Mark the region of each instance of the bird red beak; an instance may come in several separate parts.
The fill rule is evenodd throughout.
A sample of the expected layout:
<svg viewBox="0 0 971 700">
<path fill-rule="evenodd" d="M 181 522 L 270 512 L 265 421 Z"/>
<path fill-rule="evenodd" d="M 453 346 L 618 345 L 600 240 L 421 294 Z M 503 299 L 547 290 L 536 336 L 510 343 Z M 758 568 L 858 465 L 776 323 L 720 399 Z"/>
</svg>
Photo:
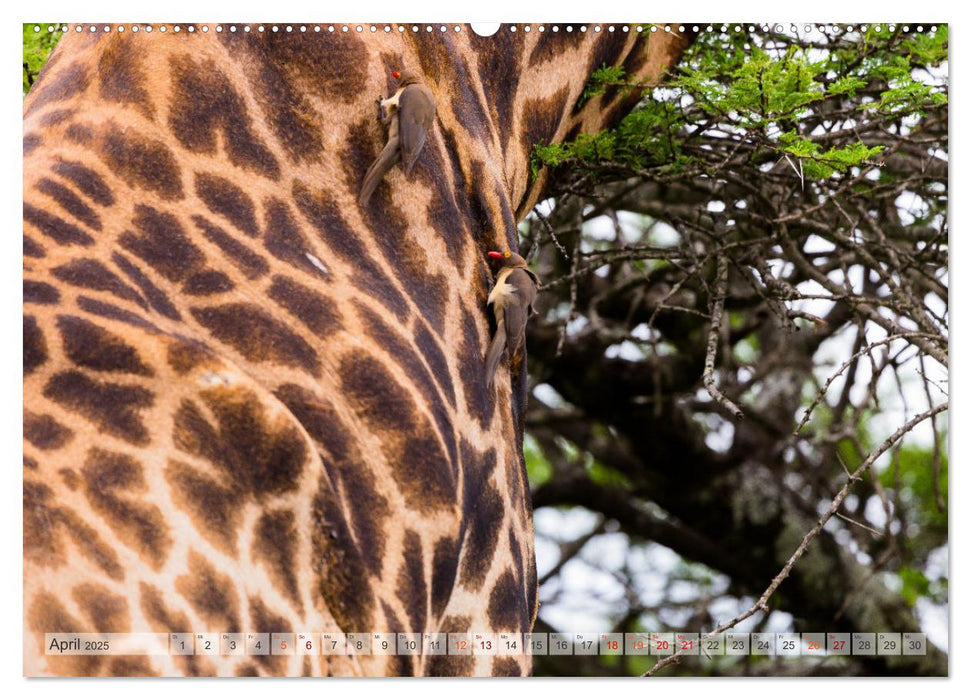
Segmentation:
<svg viewBox="0 0 971 700">
<path fill-rule="evenodd" d="M 495 251 L 488 251 L 488 256 L 493 258 L 502 259 L 503 257 L 504 256 L 500 253 Z"/>
</svg>

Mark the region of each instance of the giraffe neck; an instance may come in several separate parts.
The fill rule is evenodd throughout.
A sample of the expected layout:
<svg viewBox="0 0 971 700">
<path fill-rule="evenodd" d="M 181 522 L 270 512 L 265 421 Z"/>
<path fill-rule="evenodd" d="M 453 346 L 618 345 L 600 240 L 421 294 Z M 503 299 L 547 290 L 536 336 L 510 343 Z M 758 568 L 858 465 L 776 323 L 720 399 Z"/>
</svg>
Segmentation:
<svg viewBox="0 0 971 700">
<path fill-rule="evenodd" d="M 496 391 L 486 388 L 483 358 L 488 339 L 486 249 L 516 248 L 516 222 L 539 196 L 544 179 L 529 180 L 530 145 L 604 127 L 620 113 L 622 98 L 596 98 L 574 109 L 591 72 L 605 62 L 623 62 L 634 76 L 650 76 L 676 52 L 672 44 L 640 52 L 633 36 L 479 38 L 466 29 L 457 35 L 173 34 L 68 34 L 24 103 L 25 619 L 27 673 L 509 674 L 529 671 L 527 661 L 481 657 L 176 657 L 164 660 L 44 657 L 45 631 L 256 631 L 525 632 L 536 612 L 536 576 L 528 489 L 520 446 L 525 373 L 499 370 Z M 391 72 L 404 66 L 421 71 L 437 99 L 439 117 L 410 179 L 394 168 L 364 209 L 356 201 L 360 180 L 385 139 L 374 100 L 392 91 Z"/>
</svg>

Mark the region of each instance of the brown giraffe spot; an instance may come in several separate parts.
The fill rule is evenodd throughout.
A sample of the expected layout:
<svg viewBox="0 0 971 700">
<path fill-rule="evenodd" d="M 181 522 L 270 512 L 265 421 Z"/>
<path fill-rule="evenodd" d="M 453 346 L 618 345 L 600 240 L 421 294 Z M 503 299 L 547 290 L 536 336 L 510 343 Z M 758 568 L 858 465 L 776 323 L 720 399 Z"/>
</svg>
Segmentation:
<svg viewBox="0 0 971 700">
<path fill-rule="evenodd" d="M 23 373 L 26 377 L 48 360 L 48 351 L 45 337 L 39 326 L 35 317 L 26 315 L 23 318 Z"/>
<path fill-rule="evenodd" d="M 63 468 L 57 471 L 61 476 L 65 484 L 70 490 L 75 491 L 80 487 L 81 483 L 80 478 L 75 471 L 69 468 Z"/>
<path fill-rule="evenodd" d="M 470 31 L 469 38 L 471 48 L 476 54 L 476 62 L 486 102 L 492 112 L 493 124 L 498 127 L 502 145 L 506 147 L 513 128 L 513 120 L 507 116 L 519 112 L 513 107 L 522 71 L 524 42 L 517 33 L 499 32 L 489 37 L 481 37 Z"/>
<path fill-rule="evenodd" d="M 137 314 L 120 308 L 116 306 L 83 296 L 79 296 L 77 299 L 78 306 L 83 310 L 98 316 L 122 322 L 132 326 L 156 332 L 160 332 L 156 326 Z"/>
<path fill-rule="evenodd" d="M 67 100 L 83 92 L 89 85 L 89 74 L 79 60 L 52 76 L 48 75 L 46 80 L 40 81 L 32 101 L 25 111 L 25 116 L 32 114 L 46 104 Z"/>
<path fill-rule="evenodd" d="M 114 252 L 111 258 L 115 265 L 137 286 L 148 302 L 151 308 L 168 318 L 175 320 L 181 320 L 181 315 L 165 293 L 151 281 L 147 275 L 137 266 L 120 253 Z"/>
<path fill-rule="evenodd" d="M 524 675 L 523 669 L 519 663 L 514 659 L 507 657 L 497 657 L 493 659 L 491 675 L 494 677 L 520 677 Z"/>
<path fill-rule="evenodd" d="M 308 34 L 259 33 L 224 33 L 219 37 L 234 50 L 245 50 L 253 59 L 253 65 L 264 77 L 287 83 L 288 91 L 314 95 L 328 100 L 353 101 L 365 86 L 367 77 L 368 52 L 363 41 L 352 34 L 334 35 L 329 42 L 321 42 L 318 37 Z M 270 93 L 264 97 L 269 110 L 279 110 L 279 105 L 269 100 L 269 96 L 278 93 Z"/>
<path fill-rule="evenodd" d="M 70 189 L 55 181 L 45 177 L 39 180 L 35 186 L 37 190 L 45 194 L 55 201 L 67 212 L 76 219 L 88 227 L 98 231 L 102 229 L 101 219 L 96 212 Z"/>
<path fill-rule="evenodd" d="M 347 437 L 348 431 L 329 402 L 315 396 L 312 392 L 295 385 L 287 384 L 278 388 L 275 394 L 290 410 L 311 436 L 327 454 L 321 458 L 333 482 L 339 486 L 344 495 L 351 528 L 362 559 L 373 576 L 380 576 L 383 568 L 386 541 L 385 522 L 390 513 L 387 499 L 374 488 L 375 476 L 360 454 L 355 443 Z"/>
<path fill-rule="evenodd" d="M 113 205 L 115 200 L 111 189 L 98 173 L 82 163 L 58 158 L 51 167 L 55 173 L 68 180 L 84 194 L 97 204 L 106 207 Z"/>
<path fill-rule="evenodd" d="M 145 582 L 139 582 L 139 588 L 142 611 L 152 629 L 157 632 L 174 633 L 193 632 L 186 614 L 180 611 L 173 611 L 166 605 L 163 593 L 157 587 Z M 182 668 L 184 674 L 189 676 L 200 675 L 200 658 L 192 655 L 173 657 Z"/>
<path fill-rule="evenodd" d="M 460 355 L 463 359 L 459 366 L 460 379 L 469 415 L 478 421 L 482 430 L 488 430 L 491 424 L 495 407 L 494 390 L 489 390 L 486 386 L 484 352 L 484 343 L 474 318 L 463 304 L 462 310 L 463 324 L 462 328 L 463 334 L 460 350 Z"/>
<path fill-rule="evenodd" d="M 67 126 L 65 130 L 65 135 L 69 140 L 84 146 L 89 146 L 93 143 L 95 136 L 93 129 L 89 124 L 77 123 L 72 123 Z"/>
<path fill-rule="evenodd" d="M 342 328 L 341 315 L 336 305 L 331 299 L 323 296 L 285 276 L 275 274 L 267 295 L 305 325 L 316 335 L 322 338 L 326 338 Z"/>
<path fill-rule="evenodd" d="M 426 208 L 426 215 L 431 228 L 440 233 L 440 239 L 445 243 L 448 266 L 458 270 L 464 269 L 466 265 L 466 257 L 469 250 L 468 241 L 470 237 L 467 226 L 468 220 L 460 209 L 456 200 L 462 193 L 461 189 L 457 192 L 448 177 L 446 166 L 452 159 L 459 160 L 460 156 L 455 150 L 438 157 L 439 165 L 414 171 L 414 176 L 433 191 Z M 456 180 L 458 188 L 463 188 L 463 179 Z"/>
<path fill-rule="evenodd" d="M 205 557 L 194 550 L 190 548 L 187 559 L 187 573 L 175 579 L 176 591 L 190 603 L 194 610 L 210 628 L 226 632 L 243 632 L 240 622 L 240 605 L 234 582 L 230 576 L 219 572 Z"/>
<path fill-rule="evenodd" d="M 119 238 L 120 244 L 146 262 L 166 278 L 173 281 L 183 281 L 203 264 L 205 258 L 198 247 L 194 245 L 175 216 L 146 205 L 136 205 L 132 223 L 138 233 L 126 231 Z"/>
<path fill-rule="evenodd" d="M 414 325 L 414 341 L 420 350 L 420 354 L 428 364 L 436 383 L 442 391 L 450 406 L 454 408 L 456 404 L 455 393 L 450 371 L 442 348 L 423 321 L 416 319 Z"/>
<path fill-rule="evenodd" d="M 82 556 L 93 563 L 112 579 L 121 581 L 125 576 L 115 553 L 104 541 L 98 533 L 73 511 L 55 503 L 53 491 L 47 485 L 25 480 L 23 488 L 23 544 L 24 558 L 39 566 L 56 568 L 67 564 L 68 548 L 64 540 L 70 540 Z"/>
<path fill-rule="evenodd" d="M 220 248 L 229 258 L 232 263 L 245 274 L 248 279 L 256 279 L 269 272 L 269 266 L 265 258 L 254 252 L 246 245 L 233 237 L 201 216 L 193 216 L 192 220 L 206 238 Z"/>
<path fill-rule="evenodd" d="M 448 285 L 443 273 L 431 273 L 428 256 L 418 243 L 403 212 L 395 204 L 393 196 L 379 194 L 362 213 L 370 225 L 370 232 L 391 269 L 394 277 L 405 289 L 424 317 L 439 333 L 443 332 Z M 347 146 L 342 157 L 348 181 L 355 187 L 361 172 L 373 157 L 369 145 L 369 121 L 365 120 L 352 127 L 346 141 Z M 436 148 L 424 147 L 419 158 L 417 169 L 442 169 L 441 154 Z M 461 234 L 450 227 L 441 233 L 446 237 Z M 432 157 L 437 157 L 439 162 L 429 163 Z M 391 188 L 386 182 L 381 187 Z"/>
<path fill-rule="evenodd" d="M 511 524 L 507 530 L 508 544 L 508 553 L 512 560 L 515 571 L 517 581 L 524 582 L 525 585 L 529 585 L 525 578 L 524 565 L 524 553 L 520 545 L 515 529 L 514 525 Z"/>
<path fill-rule="evenodd" d="M 316 352 L 303 338 L 292 331 L 289 326 L 273 317 L 256 305 L 247 303 L 229 303 L 218 306 L 191 308 L 194 318 L 216 338 L 234 349 L 251 362 L 274 362 L 288 366 L 303 368 L 315 376 L 320 375 L 320 363 Z"/>
<path fill-rule="evenodd" d="M 150 496 L 142 465 L 128 455 L 93 448 L 88 451 L 87 458 L 81 472 L 88 501 L 96 512 L 101 515 L 120 540 L 135 551 L 157 571 L 164 564 L 173 543 L 165 518 L 159 508 L 143 497 Z"/>
<path fill-rule="evenodd" d="M 404 38 L 414 45 L 416 55 L 418 59 L 421 72 L 428 83 L 442 83 L 443 77 L 449 82 L 449 86 L 459 87 L 459 76 L 454 73 L 455 64 L 460 58 L 460 54 L 456 49 L 455 42 L 450 35 L 440 36 L 435 33 L 420 32 L 413 34 L 409 32 L 405 34 Z M 393 65 L 396 69 L 401 59 L 394 55 Z M 389 65 L 386 54 L 382 54 L 385 66 Z"/>
<path fill-rule="evenodd" d="M 537 575 L 535 554 L 531 552 L 526 563 L 527 567 L 527 572 L 525 580 L 526 598 L 526 610 L 531 627 L 536 618 L 538 610 L 537 599 Z"/>
<path fill-rule="evenodd" d="M 273 180 L 280 178 L 280 167 L 276 159 L 262 141 L 255 135 L 251 117 L 242 98 L 229 79 L 212 58 L 197 62 L 189 53 L 169 59 L 172 74 L 169 125 L 176 137 L 184 147 L 193 152 L 215 155 L 220 141 L 231 163 L 235 165 Z M 220 131 L 222 139 L 216 138 Z"/>
<path fill-rule="evenodd" d="M 70 360 L 77 365 L 99 371 L 110 372 L 120 372 L 145 376 L 154 376 L 153 370 L 143 363 L 136 348 L 128 344 L 118 336 L 84 319 L 74 316 L 58 315 L 56 324 L 61 334 L 64 351 Z"/>
<path fill-rule="evenodd" d="M 565 53 L 575 51 L 582 44 L 584 35 L 574 29 L 574 32 L 566 32 L 566 25 L 559 24 L 553 25 L 547 25 L 547 29 L 544 33 L 538 34 L 539 38 L 531 52 L 528 61 L 528 67 L 532 68 L 541 63 L 549 62 Z M 557 31 L 553 31 L 553 26 L 557 27 Z"/>
<path fill-rule="evenodd" d="M 200 528 L 210 541 L 225 551 L 235 555 L 239 506 L 248 496 L 260 501 L 267 497 L 295 490 L 307 455 L 300 433 L 284 419 L 271 420 L 267 418 L 261 400 L 249 389 L 217 387 L 201 392 L 200 397 L 216 421 L 211 424 L 196 403 L 185 399 L 175 414 L 173 440 L 178 449 L 209 461 L 218 472 L 218 481 L 181 462 L 172 462 L 166 470 L 166 477 L 172 485 L 178 506 L 202 522 L 204 527 Z"/>
<path fill-rule="evenodd" d="M 382 348 L 398 361 L 405 373 L 413 379 L 413 384 L 422 394 L 425 408 L 430 411 L 438 429 L 439 435 L 449 454 L 450 464 L 453 468 L 453 476 L 457 476 L 457 457 L 454 432 L 451 416 L 440 396 L 434 389 L 436 383 L 417 354 L 413 350 L 393 329 L 382 321 L 380 317 L 363 304 L 355 301 L 355 306 L 364 324 L 366 332 L 374 339 L 377 346 Z"/>
<path fill-rule="evenodd" d="M 236 543 L 237 529 L 239 522 L 238 509 L 242 499 L 237 493 L 221 486 L 211 479 L 200 474 L 198 470 L 182 462 L 171 461 L 165 472 L 166 478 L 173 488 L 173 496 L 176 507 L 188 513 L 201 524 L 200 528 L 208 541 L 231 555 L 235 555 L 237 551 Z"/>
<path fill-rule="evenodd" d="M 609 33 L 603 32 L 594 38 L 594 48 L 587 52 L 586 65 L 583 75 L 591 75 L 604 65 L 615 66 L 620 63 L 628 42 L 628 36 L 615 33 Z M 620 92 L 619 86 L 608 86 L 602 100 L 603 105 L 613 100 Z M 641 99 L 636 94 L 632 96 L 635 102 Z M 579 111 L 575 106 L 574 113 Z"/>
<path fill-rule="evenodd" d="M 252 663 L 243 663 L 236 667 L 234 672 L 234 676 L 239 677 L 258 677 L 260 674 L 258 669 Z"/>
<path fill-rule="evenodd" d="M 442 615 L 451 597 L 455 582 L 458 567 L 459 549 L 458 541 L 451 537 L 443 537 L 436 541 L 434 548 L 432 565 L 431 594 L 432 615 L 437 618 Z"/>
<path fill-rule="evenodd" d="M 95 380 L 77 371 L 71 370 L 55 374 L 48 381 L 43 391 L 45 397 L 82 416 L 95 425 L 102 431 L 137 445 L 147 445 L 150 441 L 150 434 L 142 422 L 140 414 L 143 410 L 152 406 L 154 402 L 154 394 L 142 387 Z"/>
<path fill-rule="evenodd" d="M 143 46 L 132 37 L 114 32 L 101 52 L 98 64 L 99 94 L 103 100 L 134 106 L 147 118 L 152 119 L 155 112 L 147 86 L 146 77 L 141 65 L 144 52 Z"/>
<path fill-rule="evenodd" d="M 25 234 L 23 237 L 23 246 L 22 250 L 24 258 L 42 258 L 46 257 L 46 252 L 44 248 L 30 237 Z"/>
<path fill-rule="evenodd" d="M 143 308 L 148 306 L 135 289 L 126 284 L 122 279 L 103 264 L 95 259 L 79 258 L 52 269 L 51 273 L 57 278 L 74 286 L 97 291 L 104 291 L 126 301 L 134 302 Z"/>
<path fill-rule="evenodd" d="M 500 493 L 492 484 L 487 484 L 478 491 L 474 486 L 467 488 L 463 505 L 463 515 L 470 521 L 463 544 L 461 578 L 463 585 L 475 592 L 480 590 L 491 565 L 498 545 L 499 531 L 502 524 L 505 504 Z"/>
<path fill-rule="evenodd" d="M 271 633 L 276 632 L 293 632 L 293 625 L 280 615 L 268 609 L 262 601 L 252 597 L 249 602 L 250 621 L 253 629 L 258 631 Z M 286 656 L 273 655 L 255 656 L 256 663 L 260 665 L 271 675 L 280 675 L 284 672 L 287 660 Z"/>
<path fill-rule="evenodd" d="M 206 296 L 221 293 L 232 290 L 235 286 L 230 278 L 223 272 L 216 270 L 204 270 L 189 277 L 182 286 L 182 291 L 186 294 L 192 296 Z"/>
<path fill-rule="evenodd" d="M 390 658 L 386 675 L 394 677 L 412 677 L 416 674 L 415 661 L 416 657 L 405 655 L 395 655 Z M 406 630 L 392 608 L 385 601 L 381 601 L 382 609 L 386 621 L 387 627 L 392 634 L 414 631 L 415 630 Z"/>
<path fill-rule="evenodd" d="M 520 147 L 524 153 L 532 154 L 534 146 L 538 144 L 547 144 L 553 141 L 557 131 L 562 122 L 570 92 L 569 86 L 564 86 L 551 96 L 527 100 L 522 113 L 522 123 L 519 137 Z"/>
<path fill-rule="evenodd" d="M 25 158 L 44 142 L 39 134 L 34 133 L 30 133 L 25 135 L 23 139 L 22 152 Z"/>
<path fill-rule="evenodd" d="M 423 555 L 421 538 L 415 530 L 407 529 L 403 541 L 402 562 L 396 581 L 396 588 L 399 599 L 405 611 L 409 614 L 411 629 L 402 631 L 424 631 L 427 617 L 427 610 L 429 601 Z"/>
<path fill-rule="evenodd" d="M 51 127 L 56 126 L 70 119 L 76 115 L 78 111 L 76 108 L 66 108 L 64 109 L 57 109 L 51 110 L 44 115 L 40 120 L 41 125 L 45 127 Z"/>
<path fill-rule="evenodd" d="M 109 667 L 109 676 L 114 677 L 152 677 L 160 675 L 152 668 L 150 663 L 146 658 L 133 656 L 128 657 L 122 656 L 111 659 Z"/>
<path fill-rule="evenodd" d="M 45 633 L 76 633 L 85 629 L 85 626 L 72 617 L 58 599 L 44 590 L 35 595 L 27 611 L 25 622 L 34 633 L 41 657 L 45 657 Z M 50 673 L 61 676 L 84 676 L 95 675 L 106 657 L 92 656 L 48 656 L 46 660 Z"/>
<path fill-rule="evenodd" d="M 496 219 L 485 194 L 485 190 L 481 183 L 487 182 L 487 173 L 485 164 L 480 160 L 476 159 L 471 162 L 470 169 L 470 174 L 467 179 L 463 174 L 459 181 L 465 181 L 476 184 L 475 188 L 467 183 L 463 193 L 464 197 L 460 197 L 460 201 L 464 201 L 464 206 L 468 211 L 468 220 L 473 222 L 472 234 L 479 248 L 484 244 L 491 245 L 491 241 L 486 243 L 483 238 L 488 232 L 501 231 L 502 220 Z"/>
<path fill-rule="evenodd" d="M 208 422 L 195 403 L 185 400 L 175 416 L 174 440 L 179 449 L 209 460 L 235 490 L 258 497 L 285 493 L 295 489 L 307 455 L 300 433 L 284 418 L 268 419 L 260 399 L 251 390 L 240 388 L 214 387 L 200 393 L 200 397 L 215 419 L 215 425 Z"/>
<path fill-rule="evenodd" d="M 308 187 L 298 181 L 294 184 L 293 195 L 298 208 L 325 241 L 333 253 L 352 266 L 358 272 L 350 279 L 352 283 L 369 297 L 381 301 L 402 323 L 407 319 L 408 309 L 406 300 L 390 280 L 386 277 L 360 240 L 356 231 L 347 225 L 334 201 L 324 192 L 312 193 Z"/>
<path fill-rule="evenodd" d="M 264 203 L 266 214 L 266 233 L 264 244 L 268 252 L 283 262 L 303 270 L 317 277 L 329 277 L 306 257 L 310 251 L 310 247 L 289 206 L 276 198 L 268 198 Z"/>
<path fill-rule="evenodd" d="M 442 655 L 425 657 L 429 659 L 425 675 L 436 677 L 468 676 L 473 672 L 475 663 L 474 656 Z M 466 633 L 470 631 L 471 619 L 467 616 L 450 615 L 443 620 L 439 628 L 442 632 L 451 633 Z"/>
<path fill-rule="evenodd" d="M 291 510 L 272 510 L 263 513 L 256 523 L 252 548 L 252 554 L 254 561 L 260 562 L 265 566 L 274 585 L 294 606 L 299 613 L 303 615 L 303 607 L 296 575 L 297 567 L 296 559 L 298 536 L 295 516 Z"/>
<path fill-rule="evenodd" d="M 522 587 L 510 570 L 506 570 L 495 583 L 489 598 L 488 611 L 491 631 L 498 632 L 506 631 L 519 632 L 530 629 L 523 587 Z"/>
<path fill-rule="evenodd" d="M 24 467 L 33 470 L 37 470 L 39 466 L 37 460 L 25 455 L 23 458 L 23 463 Z"/>
<path fill-rule="evenodd" d="M 31 224 L 41 233 L 61 245 L 73 245 L 90 246 L 95 241 L 92 237 L 80 228 L 46 211 L 41 210 L 24 201 L 23 206 L 23 219 L 25 223 Z"/>
<path fill-rule="evenodd" d="M 44 414 L 37 414 L 25 409 L 23 423 L 24 437 L 36 447 L 43 450 L 51 450 L 58 449 L 67 443 L 73 436 L 73 431 L 57 422 L 52 416 Z"/>
<path fill-rule="evenodd" d="M 356 353 L 343 356 L 338 372 L 346 398 L 375 433 L 380 435 L 386 462 L 391 468 L 391 474 L 410 508 L 425 512 L 454 505 L 455 494 L 454 471 L 457 465 L 448 461 L 426 418 L 421 414 L 408 394 L 376 359 Z"/>
<path fill-rule="evenodd" d="M 247 59 L 243 63 L 254 87 L 252 91 L 278 141 L 286 151 L 291 162 L 316 161 L 323 148 L 321 129 L 326 123 L 322 115 L 314 109 L 307 97 L 313 94 L 329 101 L 336 100 L 348 101 L 357 96 L 364 83 L 367 56 L 361 41 L 355 37 L 334 37 L 335 41 L 324 44 L 319 38 L 308 34 L 267 33 L 256 34 L 224 34 L 222 38 L 233 50 L 246 52 Z M 347 60 L 339 62 L 338 55 L 343 55 Z"/>
<path fill-rule="evenodd" d="M 181 172 L 176 158 L 172 151 L 164 142 L 144 136 L 129 128 L 122 128 L 110 120 L 100 132 L 96 148 L 99 156 L 118 178 L 132 186 L 155 193 L 161 198 L 167 200 L 181 200 L 184 196 Z"/>
<path fill-rule="evenodd" d="M 167 348 L 167 361 L 170 367 L 179 375 L 185 375 L 210 359 L 210 354 L 201 344 L 191 341 L 177 339 Z"/>
<path fill-rule="evenodd" d="M 313 533 L 312 537 L 314 572 L 319 582 L 321 598 L 341 629 L 372 630 L 374 598 L 371 582 L 372 578 L 364 565 L 360 551 L 355 543 L 345 518 L 343 510 L 325 479 L 321 478 L 313 503 Z"/>
<path fill-rule="evenodd" d="M 224 218 L 240 230 L 251 237 L 259 236 L 259 228 L 256 220 L 255 209 L 252 199 L 239 187 L 229 180 L 209 173 L 196 173 L 195 179 L 196 193 L 211 212 Z"/>
<path fill-rule="evenodd" d="M 84 583 L 74 587 L 72 591 L 72 598 L 86 617 L 89 624 L 82 629 L 86 631 L 108 633 L 124 633 L 131 632 L 131 623 L 127 599 L 123 596 L 114 594 L 107 588 L 98 584 L 90 583 Z"/>
<path fill-rule="evenodd" d="M 24 304 L 55 304 L 61 300 L 61 293 L 54 287 L 44 282 L 40 282 L 24 279 Z"/>
</svg>

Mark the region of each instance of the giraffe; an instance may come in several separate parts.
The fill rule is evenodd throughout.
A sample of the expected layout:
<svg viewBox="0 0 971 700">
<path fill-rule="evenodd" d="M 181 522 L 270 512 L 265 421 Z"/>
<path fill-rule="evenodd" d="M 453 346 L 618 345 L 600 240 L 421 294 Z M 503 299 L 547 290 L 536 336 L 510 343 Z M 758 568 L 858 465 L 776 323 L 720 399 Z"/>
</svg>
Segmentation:
<svg viewBox="0 0 971 700">
<path fill-rule="evenodd" d="M 530 148 L 616 123 L 637 98 L 615 91 L 580 101 L 591 74 L 602 65 L 623 65 L 632 79 L 658 81 L 687 43 L 677 32 L 636 33 L 633 29 L 504 26 L 491 38 L 460 30 L 367 32 L 259 31 L 257 25 L 134 27 L 70 26 L 24 103 L 23 325 L 24 675 L 518 675 L 530 673 L 529 656 L 51 656 L 44 653 L 44 632 L 527 632 L 537 612 L 531 505 L 521 447 L 526 380 L 523 354 L 500 366 L 492 391 L 485 386 L 484 357 L 489 335 L 487 249 L 517 249 L 516 226 L 542 194 L 549 174 L 530 177 Z M 393 93 L 392 70 L 419 70 L 438 101 L 438 117 L 410 178 L 394 168 L 363 209 L 355 201 L 362 177 L 386 138 L 376 117 L 375 98 Z"/>
</svg>

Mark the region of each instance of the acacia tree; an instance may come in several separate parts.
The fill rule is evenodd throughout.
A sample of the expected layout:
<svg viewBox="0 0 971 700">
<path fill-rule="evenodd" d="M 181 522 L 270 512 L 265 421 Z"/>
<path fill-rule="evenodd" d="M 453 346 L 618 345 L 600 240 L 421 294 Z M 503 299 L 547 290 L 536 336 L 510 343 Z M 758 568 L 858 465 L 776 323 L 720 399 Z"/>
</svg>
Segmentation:
<svg viewBox="0 0 971 700">
<path fill-rule="evenodd" d="M 541 600 L 554 605 L 570 589 L 570 561 L 594 562 L 605 537 L 625 542 L 622 562 L 601 566 L 623 593 L 599 602 L 617 631 L 710 630 L 766 628 L 769 609 L 785 612 L 790 630 L 813 632 L 921 632 L 917 603 L 946 605 L 947 486 L 946 431 L 948 339 L 947 312 L 947 26 L 749 28 L 731 26 L 702 31 L 663 87 L 647 91 L 615 67 L 599 70 L 587 92 L 639 91 L 645 98 L 615 129 L 535 149 L 534 168 L 550 168 L 553 198 L 540 204 L 520 229 L 529 258 L 544 283 L 528 339 L 532 399 L 528 413 L 526 448 L 539 524 L 546 508 L 585 510 L 591 527 L 578 539 L 558 540 L 559 561 L 542 579 Z M 924 656 L 719 660 L 665 665 L 664 673 L 947 674 L 946 655 L 931 644 Z M 648 671 L 657 658 L 549 656 L 536 658 L 536 673 L 629 675 Z M 679 562 L 660 596 L 645 599 L 636 570 L 660 545 L 676 554 Z M 541 608 L 537 631 L 554 631 Z"/>
</svg>

